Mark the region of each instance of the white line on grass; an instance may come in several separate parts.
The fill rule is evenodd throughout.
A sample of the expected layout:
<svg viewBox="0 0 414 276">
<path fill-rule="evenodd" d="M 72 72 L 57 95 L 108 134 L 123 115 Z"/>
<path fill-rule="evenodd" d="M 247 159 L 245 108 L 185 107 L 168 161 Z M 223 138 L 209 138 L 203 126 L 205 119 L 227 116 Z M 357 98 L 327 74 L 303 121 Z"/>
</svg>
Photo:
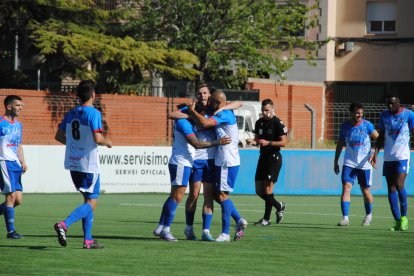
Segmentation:
<svg viewBox="0 0 414 276">
<path fill-rule="evenodd" d="M 287 214 L 303 215 L 324 216 L 333 216 L 340 217 L 340 214 L 335 213 L 335 214 L 318 213 L 300 212 L 292 212 L 288 211 Z M 144 204 L 126 203 L 122 203 L 119 205 L 124 206 L 134 206 L 151 207 L 155 207 L 160 208 L 163 206 L 159 204 Z M 241 212 L 242 212 L 263 213 L 263 210 L 256 210 L 242 209 L 237 210 Z M 385 217 L 375 216 L 374 214 L 373 218 L 376 219 L 392 219 L 392 217 Z M 348 215 L 351 217 L 360 217 L 360 215 Z M 176 208 L 183 208 L 186 206 L 179 206 Z M 305 206 L 315 206 L 313 205 L 302 205 Z M 237 204 L 239 205 L 237 206 L 241 205 L 243 204 Z M 338 206 L 336 205 L 331 205 L 334 206 Z"/>
</svg>

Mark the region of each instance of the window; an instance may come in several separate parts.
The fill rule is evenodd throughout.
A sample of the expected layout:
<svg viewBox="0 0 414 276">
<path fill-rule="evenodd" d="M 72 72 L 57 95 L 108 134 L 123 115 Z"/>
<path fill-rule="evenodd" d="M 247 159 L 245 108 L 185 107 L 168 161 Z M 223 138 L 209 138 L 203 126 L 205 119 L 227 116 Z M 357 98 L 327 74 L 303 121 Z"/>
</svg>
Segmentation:
<svg viewBox="0 0 414 276">
<path fill-rule="evenodd" d="M 367 32 L 375 34 L 382 33 L 396 33 L 396 1 L 384 2 L 374 2 L 370 1 L 372 2 L 367 2 Z"/>
</svg>

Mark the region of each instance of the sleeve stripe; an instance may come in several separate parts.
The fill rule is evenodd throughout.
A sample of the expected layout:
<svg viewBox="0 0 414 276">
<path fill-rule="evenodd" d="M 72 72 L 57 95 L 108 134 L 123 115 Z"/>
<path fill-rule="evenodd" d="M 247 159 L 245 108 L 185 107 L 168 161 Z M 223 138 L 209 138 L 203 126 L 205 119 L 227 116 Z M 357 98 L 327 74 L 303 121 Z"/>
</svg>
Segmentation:
<svg viewBox="0 0 414 276">
<path fill-rule="evenodd" d="M 186 137 L 191 137 L 196 135 L 193 133 L 186 135 Z"/>
<path fill-rule="evenodd" d="M 102 129 L 98 129 L 93 131 L 95 133 L 103 133 L 103 130 Z"/>
</svg>

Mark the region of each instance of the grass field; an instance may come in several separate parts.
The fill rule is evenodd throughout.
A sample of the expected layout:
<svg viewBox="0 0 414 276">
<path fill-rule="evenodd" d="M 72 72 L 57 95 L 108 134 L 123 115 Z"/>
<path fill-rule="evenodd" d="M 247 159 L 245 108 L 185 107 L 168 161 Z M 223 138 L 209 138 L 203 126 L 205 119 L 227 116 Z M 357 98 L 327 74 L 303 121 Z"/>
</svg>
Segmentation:
<svg viewBox="0 0 414 276">
<path fill-rule="evenodd" d="M 233 200 L 241 213 L 250 223 L 245 236 L 241 241 L 223 244 L 197 241 L 185 241 L 183 232 L 185 224 L 183 204 L 178 208 L 172 231 L 180 242 L 170 243 L 154 238 L 151 233 L 157 224 L 162 205 L 167 195 L 163 194 L 102 194 L 95 214 L 94 237 L 106 247 L 102 250 L 82 250 L 81 222 L 75 224 L 68 230 L 68 245 L 65 249 L 59 246 L 52 226 L 57 220 L 65 218 L 81 201 L 81 196 L 76 194 L 25 194 L 23 205 L 16 208 L 16 229 L 26 237 L 20 240 L 7 240 L 4 233 L 0 238 L 0 274 L 13 275 L 26 275 L 30 274 L 47 275 L 55 274 L 82 275 L 277 275 L 414 275 L 414 220 L 410 220 L 411 228 L 405 232 L 389 232 L 392 220 L 386 197 L 375 197 L 373 224 L 368 227 L 361 227 L 364 210 L 361 197 L 354 196 L 351 207 L 350 226 L 341 228 L 336 226 L 340 216 L 339 197 L 293 196 L 280 197 L 287 205 L 283 224 L 255 228 L 252 223 L 263 216 L 263 202 L 254 196 L 232 196 Z M 216 205 L 216 215 L 213 221 L 212 234 L 217 237 L 221 229 L 220 208 Z M 201 215 L 198 207 L 195 228 L 197 236 L 201 234 Z M 413 213 L 413 207 L 409 206 L 409 215 Z"/>
</svg>

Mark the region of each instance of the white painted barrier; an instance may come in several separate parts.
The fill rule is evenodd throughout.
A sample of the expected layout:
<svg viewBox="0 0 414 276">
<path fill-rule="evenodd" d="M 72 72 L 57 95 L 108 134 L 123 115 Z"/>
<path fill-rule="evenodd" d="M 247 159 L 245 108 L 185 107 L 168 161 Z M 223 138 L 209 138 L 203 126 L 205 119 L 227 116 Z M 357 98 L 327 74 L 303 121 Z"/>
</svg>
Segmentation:
<svg viewBox="0 0 414 276">
<path fill-rule="evenodd" d="M 101 169 L 101 190 L 108 193 L 155 192 L 170 192 L 170 184 L 168 168 L 168 160 L 171 154 L 171 147 L 142 147 L 114 146 L 113 148 L 99 147 Z M 71 179 L 69 171 L 64 169 L 64 160 L 65 146 L 36 146 L 24 145 L 25 158 L 29 169 L 23 176 L 22 180 L 25 193 L 55 193 L 76 192 Z"/>
</svg>

